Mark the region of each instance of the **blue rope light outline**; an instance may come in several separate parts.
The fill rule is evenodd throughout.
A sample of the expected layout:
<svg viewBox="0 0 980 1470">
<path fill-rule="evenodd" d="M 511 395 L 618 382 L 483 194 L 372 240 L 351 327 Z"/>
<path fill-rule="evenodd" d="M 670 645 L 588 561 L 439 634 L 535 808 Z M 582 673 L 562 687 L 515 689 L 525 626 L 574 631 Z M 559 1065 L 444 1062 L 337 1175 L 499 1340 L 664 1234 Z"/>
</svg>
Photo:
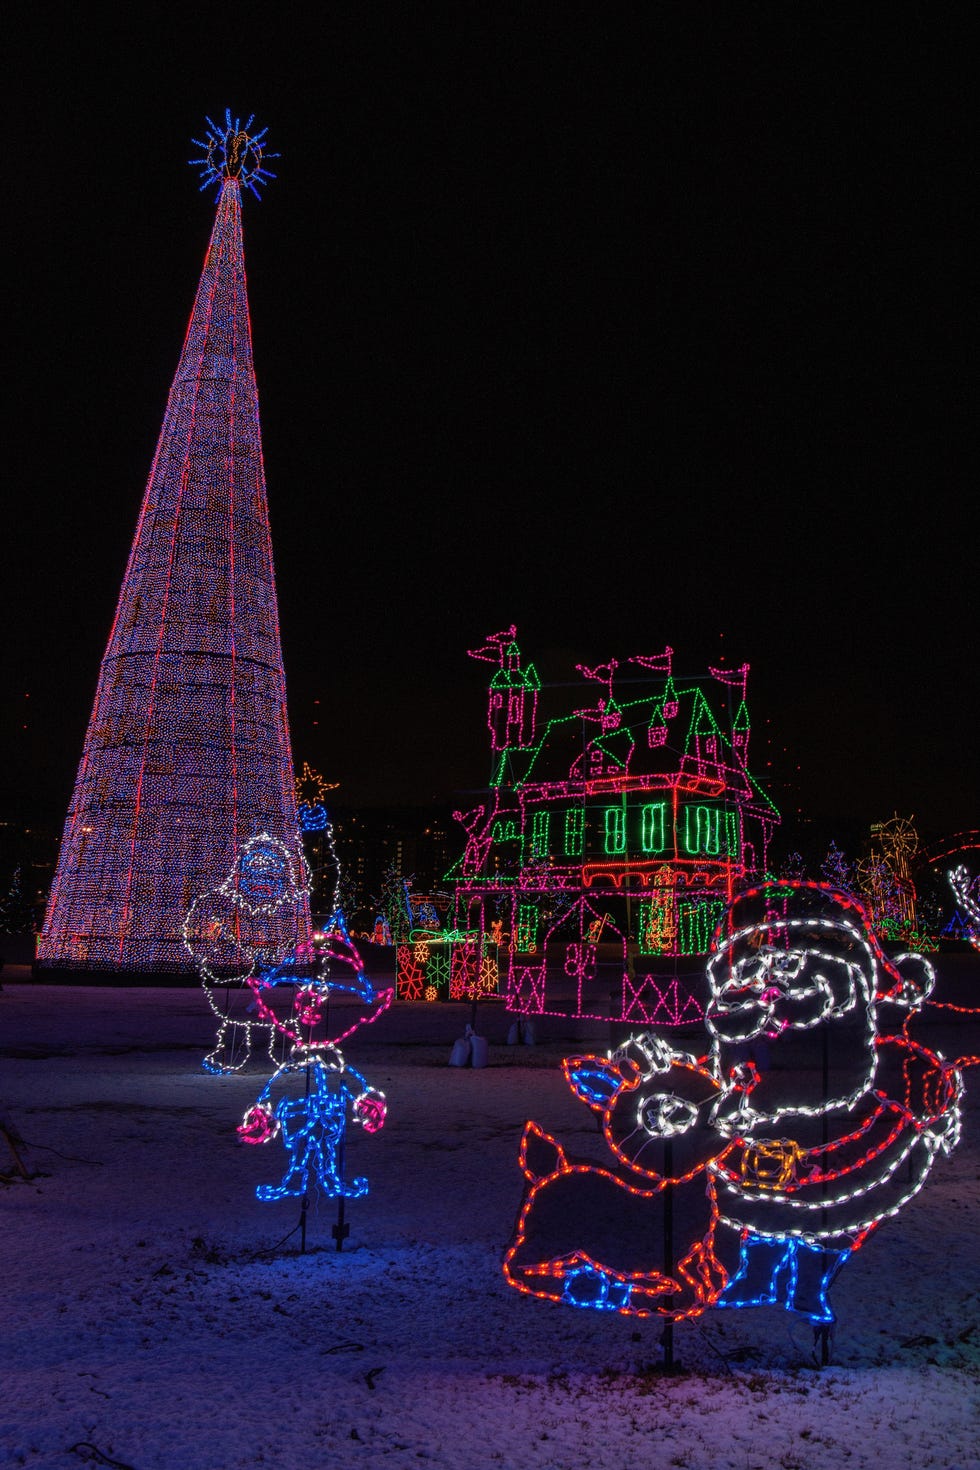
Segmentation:
<svg viewBox="0 0 980 1470">
<path fill-rule="evenodd" d="M 219 192 L 227 180 L 235 178 L 252 192 L 257 199 L 261 197 L 258 190 L 277 175 L 263 167 L 263 159 L 280 157 L 278 153 L 266 154 L 264 142 L 268 131 L 267 127 L 254 134 L 248 133 L 254 121 L 254 114 L 250 115 L 242 129 L 240 117 L 232 120 L 230 108 L 225 111 L 225 127 L 219 127 L 207 114 L 205 119 L 210 130 L 204 141 L 192 137 L 192 143 L 204 150 L 204 157 L 188 160 L 189 165 L 202 168 L 200 192 L 214 184 Z M 247 162 L 250 155 L 255 162 Z"/>
</svg>

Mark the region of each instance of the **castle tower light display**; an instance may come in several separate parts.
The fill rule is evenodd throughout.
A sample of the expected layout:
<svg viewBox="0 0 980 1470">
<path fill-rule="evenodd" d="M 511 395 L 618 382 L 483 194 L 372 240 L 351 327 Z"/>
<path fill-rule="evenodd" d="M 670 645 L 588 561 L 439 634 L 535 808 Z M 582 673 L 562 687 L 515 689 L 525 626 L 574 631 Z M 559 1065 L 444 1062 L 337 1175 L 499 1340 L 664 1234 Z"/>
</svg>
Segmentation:
<svg viewBox="0 0 980 1470">
<path fill-rule="evenodd" d="M 685 1020 L 676 986 L 678 962 L 707 953 L 716 924 L 737 893 L 766 874 L 769 841 L 780 815 L 748 766 L 751 729 L 747 703 L 748 664 L 686 677 L 674 672 L 672 648 L 594 666 L 576 665 L 590 696 L 576 690 L 570 712 L 557 712 L 562 685 L 543 689 L 534 664 L 524 662 L 513 625 L 469 655 L 497 665 L 487 692 L 492 778 L 481 806 L 457 815 L 467 832 L 464 849 L 450 876 L 455 886 L 455 930 L 477 950 L 496 932 L 508 1007 L 527 1015 L 544 1013 L 618 1019 L 645 1024 Z M 621 974 L 611 981 L 600 965 L 600 944 L 621 956 Z M 564 954 L 557 976 L 547 957 Z"/>
<path fill-rule="evenodd" d="M 226 112 L 224 127 L 211 123 L 201 149 L 202 186 L 218 190 L 215 221 L 150 473 L 99 679 L 38 948 L 38 968 L 128 972 L 176 972 L 193 969 L 181 933 L 189 904 L 230 870 L 241 845 L 262 832 L 301 856 L 242 241 L 242 188 L 256 193 L 268 177 L 264 137 Z M 310 937 L 306 891 L 285 935 L 269 935 L 270 944 L 291 945 Z"/>
</svg>

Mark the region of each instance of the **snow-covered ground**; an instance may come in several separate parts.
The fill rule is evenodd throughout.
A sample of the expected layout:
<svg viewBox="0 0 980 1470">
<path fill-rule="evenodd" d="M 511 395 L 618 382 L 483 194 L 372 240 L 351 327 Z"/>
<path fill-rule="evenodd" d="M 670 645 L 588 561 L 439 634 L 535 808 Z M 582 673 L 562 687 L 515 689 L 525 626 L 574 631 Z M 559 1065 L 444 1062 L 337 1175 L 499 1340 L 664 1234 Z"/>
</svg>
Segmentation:
<svg viewBox="0 0 980 1470">
<path fill-rule="evenodd" d="M 0 996 L 0 1113 L 24 1139 L 23 1161 L 33 1177 L 0 1184 L 4 1270 L 0 1340 L 0 1464 L 68 1470 L 86 1464 L 148 1470 L 224 1470 L 253 1466 L 588 1470 L 649 1466 L 717 1470 L 834 1470 L 980 1467 L 980 1066 L 968 1070 L 962 1143 L 950 1159 L 941 1159 L 922 1193 L 849 1262 L 834 1291 L 838 1325 L 830 1364 L 821 1368 L 810 1326 L 782 1310 L 712 1311 L 673 1330 L 677 1373 L 664 1373 L 659 1322 L 540 1303 L 508 1288 L 500 1270 L 523 1190 L 515 1155 L 525 1119 L 534 1118 L 574 1149 L 595 1144 L 596 1121 L 566 1088 L 558 1063 L 565 1053 L 608 1047 L 608 1031 L 544 1022 L 536 1046 L 506 1046 L 509 1019 L 498 1002 L 481 1004 L 477 1024 L 491 1043 L 487 1068 L 448 1067 L 449 1047 L 469 1017 L 468 1006 L 401 1004 L 345 1044 L 346 1057 L 389 1097 L 384 1131 L 349 1133 L 348 1172 L 368 1175 L 371 1193 L 346 1207 L 350 1234 L 339 1251 L 331 1232 L 338 1206 L 325 1199 L 310 1210 L 303 1252 L 296 1200 L 258 1203 L 254 1185 L 281 1177 L 281 1150 L 243 1146 L 234 1128 L 262 1085 L 267 1067 L 219 1078 L 200 1068 L 214 1038 L 214 1016 L 195 987 L 121 989 L 38 985 L 7 967 Z M 936 1009 L 921 1021 L 920 1036 L 948 1056 L 980 1053 L 980 1021 Z M 980 965 L 958 992 L 980 1005 Z M 17 1167 L 0 1135 L 0 1169 L 9 1180 Z"/>
</svg>

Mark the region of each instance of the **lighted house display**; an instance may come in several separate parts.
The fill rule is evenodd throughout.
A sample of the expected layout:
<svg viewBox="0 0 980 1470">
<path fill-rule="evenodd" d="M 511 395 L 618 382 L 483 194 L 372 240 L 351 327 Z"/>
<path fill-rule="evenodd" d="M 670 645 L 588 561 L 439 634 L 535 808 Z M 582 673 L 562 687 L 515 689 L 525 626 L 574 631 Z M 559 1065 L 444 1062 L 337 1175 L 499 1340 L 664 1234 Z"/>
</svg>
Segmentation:
<svg viewBox="0 0 980 1470">
<path fill-rule="evenodd" d="M 513 626 L 470 655 L 497 664 L 489 685 L 488 716 L 492 764 L 487 803 L 457 816 L 468 833 L 464 852 L 455 869 L 457 933 L 469 935 L 475 955 L 497 940 L 511 1008 L 527 1012 L 560 1011 L 602 1015 L 611 1001 L 589 991 L 601 955 L 622 953 L 621 1018 L 649 1021 L 663 1003 L 662 974 L 671 967 L 655 960 L 706 953 L 715 924 L 737 890 L 765 873 L 768 841 L 780 815 L 748 769 L 750 725 L 746 701 L 747 665 L 692 678 L 673 675 L 672 650 L 579 670 L 587 682 L 569 713 L 543 719 L 541 683 L 533 664 L 524 664 Z M 557 1001 L 549 974 L 563 965 L 563 1001 Z M 557 947 L 546 974 L 545 957 L 551 940 Z"/>
</svg>

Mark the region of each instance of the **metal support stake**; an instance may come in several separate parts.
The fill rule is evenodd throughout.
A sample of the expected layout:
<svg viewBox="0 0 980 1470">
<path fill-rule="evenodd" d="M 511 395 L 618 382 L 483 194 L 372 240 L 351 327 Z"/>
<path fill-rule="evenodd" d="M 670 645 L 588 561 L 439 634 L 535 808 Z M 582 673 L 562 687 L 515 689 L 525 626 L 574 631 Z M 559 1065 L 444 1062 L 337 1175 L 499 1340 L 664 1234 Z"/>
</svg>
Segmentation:
<svg viewBox="0 0 980 1470">
<path fill-rule="evenodd" d="M 822 1125 L 822 1141 L 823 1147 L 821 1163 L 822 1183 L 822 1196 L 826 1198 L 828 1156 L 827 1152 L 828 1136 L 828 1122 L 827 1111 L 829 1096 L 829 1041 L 828 1028 L 824 1025 L 823 1029 L 822 1063 L 823 1106 Z M 830 1360 L 830 1328 L 828 1324 L 823 1324 L 817 1328 L 820 1344 L 820 1359 L 822 1367 L 826 1367 Z M 826 1226 L 826 1208 L 821 1209 L 821 1225 Z"/>
<path fill-rule="evenodd" d="M 664 1188 L 663 1241 L 663 1267 L 665 1276 L 672 1278 L 674 1271 L 673 1220 L 673 1184 L 668 1182 Z M 664 1369 L 671 1370 L 675 1369 L 673 1333 L 673 1320 L 668 1318 L 661 1338 L 664 1354 Z M 664 1146 L 664 1173 L 669 1181 L 672 1177 L 673 1170 L 672 1153 L 672 1140 L 666 1139 Z M 672 1310 L 673 1298 L 668 1296 L 664 1304 L 668 1311 Z"/>
<path fill-rule="evenodd" d="M 345 1221 L 345 1197 L 342 1191 L 338 1197 L 338 1214 L 336 1223 L 332 1227 L 331 1232 L 336 1244 L 336 1248 L 338 1252 L 342 1249 L 343 1241 L 350 1235 L 350 1226 Z M 338 1147 L 338 1175 L 341 1191 L 344 1185 L 344 1145 L 342 1139 Z"/>
</svg>

